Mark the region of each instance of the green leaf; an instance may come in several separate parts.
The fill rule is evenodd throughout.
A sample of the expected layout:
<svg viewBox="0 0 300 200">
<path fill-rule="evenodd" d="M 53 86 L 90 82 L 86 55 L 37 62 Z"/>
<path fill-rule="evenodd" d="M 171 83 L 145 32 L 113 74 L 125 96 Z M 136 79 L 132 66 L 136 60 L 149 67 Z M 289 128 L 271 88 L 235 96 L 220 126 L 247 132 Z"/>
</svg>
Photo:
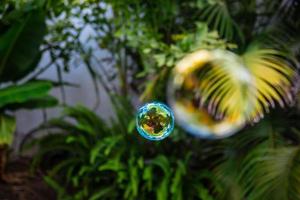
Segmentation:
<svg viewBox="0 0 300 200">
<path fill-rule="evenodd" d="M 55 180 L 49 176 L 44 176 L 43 178 L 46 183 L 57 192 L 59 198 L 57 199 L 60 199 L 65 196 L 65 192 L 66 194 L 64 187 L 62 186 Z"/>
<path fill-rule="evenodd" d="M 146 183 L 145 184 L 147 189 L 150 191 L 152 190 L 153 174 L 153 168 L 152 166 L 149 166 L 145 167 L 143 174 L 143 179 Z"/>
<path fill-rule="evenodd" d="M 158 155 L 152 162 L 152 164 L 157 166 L 161 168 L 164 173 L 164 175 L 162 179 L 161 178 L 161 183 L 159 184 L 157 189 L 156 192 L 157 199 L 160 200 L 168 199 L 169 184 L 171 176 L 171 169 L 169 161 L 164 155 Z"/>
<path fill-rule="evenodd" d="M 129 174 L 129 184 L 128 182 L 127 187 L 124 195 L 125 199 L 128 199 L 129 197 L 134 198 L 138 195 L 140 178 L 138 172 L 138 168 L 136 163 L 135 160 L 134 156 L 131 156 L 131 157 L 128 164 Z"/>
<path fill-rule="evenodd" d="M 119 171 L 125 169 L 125 165 L 123 163 L 122 164 L 118 158 L 113 158 L 115 159 L 111 159 L 107 161 L 107 162 L 100 166 L 99 166 L 98 170 L 101 171 L 111 170 L 112 171 Z"/>
<path fill-rule="evenodd" d="M 170 178 L 169 176 L 164 176 L 166 177 L 163 177 L 161 182 L 158 187 L 156 191 L 157 200 L 163 200 L 168 199 L 168 193 Z"/>
<path fill-rule="evenodd" d="M 75 166 L 79 161 L 80 163 L 80 159 L 78 158 L 72 158 L 74 159 L 70 159 L 64 160 L 62 161 L 52 168 L 50 172 L 49 173 L 50 176 L 54 176 L 59 173 L 59 172 L 65 168 L 68 168 L 70 166 Z"/>
<path fill-rule="evenodd" d="M 157 156 L 156 158 L 152 160 L 152 164 L 160 167 L 166 176 L 167 175 L 171 173 L 170 169 L 171 171 L 169 160 L 165 157 L 167 156 L 161 155 Z"/>
<path fill-rule="evenodd" d="M 116 137 L 115 136 L 109 137 L 103 138 L 105 139 L 100 140 L 95 144 L 93 148 L 92 147 L 90 153 L 90 157 L 89 159 L 91 164 L 95 164 L 97 160 L 97 157 L 102 156 L 106 156 L 110 155 L 111 152 L 118 143 L 122 138 L 120 135 Z"/>
<path fill-rule="evenodd" d="M 186 167 L 184 162 L 180 160 L 178 160 L 177 163 L 177 169 L 176 169 L 174 177 L 173 177 L 171 186 L 170 190 L 173 195 L 174 199 L 180 200 L 183 199 L 182 192 L 183 178 L 186 173 Z"/>
<path fill-rule="evenodd" d="M 128 133 L 132 133 L 134 131 L 136 124 L 135 119 L 132 119 L 128 125 L 127 130 Z"/>
<path fill-rule="evenodd" d="M 3 145 L 11 145 L 12 141 L 13 141 L 13 137 L 16 127 L 16 122 L 15 118 L 7 115 L 2 115 L 4 114 L 0 115 L 0 146 Z"/>
<path fill-rule="evenodd" d="M 210 194 L 208 188 L 205 188 L 202 184 L 198 184 L 196 187 L 197 192 L 197 196 L 202 200 L 214 200 L 214 199 Z"/>
<path fill-rule="evenodd" d="M 109 195 L 110 197 L 112 192 L 113 194 L 115 189 L 113 186 L 107 186 L 109 187 L 102 188 L 97 192 L 96 192 L 91 196 L 89 200 L 97 200 L 104 199 L 102 198 Z"/>
<path fill-rule="evenodd" d="M 30 100 L 31 100 L 43 97 L 47 94 L 52 87 L 51 83 L 49 82 L 38 81 L 34 82 L 29 82 L 22 85 L 16 85 L 5 88 L 0 90 L 0 108 L 3 107 L 8 104 L 17 103 L 24 103 Z"/>
<path fill-rule="evenodd" d="M 26 14 L 21 21 L 16 23 L 6 32 L 0 36 L 0 82 L 11 81 L 15 81 L 22 78 L 32 71 L 36 67 L 41 55 L 39 49 L 44 37 L 46 32 L 45 17 L 45 13 L 42 11 L 32 11 L 28 14 Z"/>
<path fill-rule="evenodd" d="M 76 128 L 92 135 L 94 135 L 98 133 L 98 132 L 105 133 L 107 129 L 107 126 L 102 119 L 97 116 L 94 112 L 87 108 L 83 106 L 78 106 L 74 107 L 67 107 L 64 109 L 64 113 L 69 117 L 75 119 L 77 122 Z"/>
<path fill-rule="evenodd" d="M 5 108 L 9 110 L 26 109 L 31 109 L 46 108 L 53 107 L 58 105 L 58 101 L 55 97 L 48 95 L 42 97 L 28 100 L 23 103 L 15 103 L 6 105 Z"/>
</svg>

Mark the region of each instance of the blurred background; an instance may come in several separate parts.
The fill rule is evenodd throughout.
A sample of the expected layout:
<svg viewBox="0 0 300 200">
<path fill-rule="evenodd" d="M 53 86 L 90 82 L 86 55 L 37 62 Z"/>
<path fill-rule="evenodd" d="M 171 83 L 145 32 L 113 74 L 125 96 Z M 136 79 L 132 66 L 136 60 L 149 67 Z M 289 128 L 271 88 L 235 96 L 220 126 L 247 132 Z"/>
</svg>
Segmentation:
<svg viewBox="0 0 300 200">
<path fill-rule="evenodd" d="M 299 77 L 298 72 L 300 56 L 300 0 L 294 0 L 115 0 L 1 0 L 0 5 L 0 200 L 54 200 L 151 199 L 166 200 L 170 199 L 231 200 L 295 200 L 300 199 L 300 131 Z M 166 104 L 173 110 L 175 117 L 175 128 L 169 137 L 160 141 L 150 141 L 140 136 L 136 128 L 136 112 L 141 105 L 157 100 Z"/>
</svg>

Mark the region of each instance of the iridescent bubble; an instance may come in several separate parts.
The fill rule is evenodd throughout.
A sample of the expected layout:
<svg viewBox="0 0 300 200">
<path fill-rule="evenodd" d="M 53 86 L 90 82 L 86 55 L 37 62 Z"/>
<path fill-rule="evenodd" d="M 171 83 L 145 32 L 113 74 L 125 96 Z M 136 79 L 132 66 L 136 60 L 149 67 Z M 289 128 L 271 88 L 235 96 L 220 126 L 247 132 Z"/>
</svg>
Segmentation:
<svg viewBox="0 0 300 200">
<path fill-rule="evenodd" d="M 200 138 L 215 139 L 227 137 L 235 133 L 245 125 L 245 118 L 241 115 L 230 116 L 212 115 L 212 110 L 209 105 L 204 105 L 201 101 L 201 92 L 198 87 L 200 83 L 203 84 L 207 84 L 201 81 L 202 70 L 207 70 L 212 64 L 212 60 L 214 60 L 214 54 L 206 50 L 202 50 L 188 56 L 178 63 L 175 68 L 174 68 L 168 84 L 168 102 L 174 113 L 177 123 L 188 132 Z M 229 53 L 225 55 L 225 59 L 231 59 Z"/>
<path fill-rule="evenodd" d="M 136 118 L 136 126 L 139 133 L 145 138 L 151 140 L 161 140 L 165 138 L 170 135 L 174 128 L 174 116 L 170 108 L 164 104 L 163 103 L 155 102 L 151 102 L 153 103 L 148 103 L 141 107 L 138 111 Z"/>
</svg>

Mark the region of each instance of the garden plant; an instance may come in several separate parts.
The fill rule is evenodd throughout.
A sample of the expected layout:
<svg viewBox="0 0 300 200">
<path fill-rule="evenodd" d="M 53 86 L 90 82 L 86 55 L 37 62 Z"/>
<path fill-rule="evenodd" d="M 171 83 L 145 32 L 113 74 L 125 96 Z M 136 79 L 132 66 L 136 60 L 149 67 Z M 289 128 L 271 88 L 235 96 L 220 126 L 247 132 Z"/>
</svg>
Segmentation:
<svg viewBox="0 0 300 200">
<path fill-rule="evenodd" d="M 87 70 L 93 82 L 93 91 L 97 97 L 95 106 L 105 106 L 99 99 L 100 85 L 108 95 L 113 108 L 113 117 L 106 119 L 83 105 L 73 106 L 67 105 L 64 100 L 58 104 L 64 108 L 60 116 L 46 121 L 27 135 L 22 142 L 22 152 L 36 146 L 37 150 L 32 159 L 32 173 L 43 170 L 43 180 L 55 191 L 58 200 L 139 199 L 177 200 L 184 199 L 219 200 L 296 200 L 300 199 L 300 133 L 299 82 L 298 71 L 300 55 L 300 2 L 296 0 L 101 0 L 27 0 L 5 0 L 0 5 L 0 171 L 0 177 L 5 180 L 3 151 L 12 142 L 15 125 L 12 111 L 22 108 L 42 108 L 58 105 L 56 98 L 47 96 L 50 89 L 55 86 L 60 88 L 65 98 L 64 86 L 73 84 L 64 81 L 62 74 L 76 69 L 78 63 Z M 218 61 L 203 65 L 204 72 L 197 77 L 200 83 L 196 88 L 200 91 L 204 107 L 213 116 L 237 116 L 245 119 L 245 125 L 235 134 L 227 138 L 211 139 L 195 137 L 177 123 L 172 134 L 162 141 L 149 141 L 139 136 L 135 126 L 135 117 L 138 106 L 136 102 L 144 103 L 152 101 L 170 102 L 169 90 L 174 70 L 180 61 L 198 52 L 205 53 Z M 57 69 L 58 81 L 38 80 L 40 74 L 52 67 Z M 50 62 L 44 66 L 37 68 L 41 55 L 50 55 Z M 184 91 L 179 97 L 194 97 L 192 93 Z M 82 36 L 88 28 L 92 33 L 83 41 Z M 243 75 L 244 71 L 250 74 L 251 85 Z M 106 53 L 104 57 L 99 56 L 100 50 Z"/>
</svg>

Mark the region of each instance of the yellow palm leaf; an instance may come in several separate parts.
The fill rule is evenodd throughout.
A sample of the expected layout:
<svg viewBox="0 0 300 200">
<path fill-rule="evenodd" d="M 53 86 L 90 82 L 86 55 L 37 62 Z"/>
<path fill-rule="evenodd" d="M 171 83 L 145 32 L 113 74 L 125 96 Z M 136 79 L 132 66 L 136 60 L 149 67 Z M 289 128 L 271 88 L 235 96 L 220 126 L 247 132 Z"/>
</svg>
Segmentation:
<svg viewBox="0 0 300 200">
<path fill-rule="evenodd" d="M 278 51 L 271 49 L 251 49 L 241 56 L 225 50 L 212 50 L 214 51 L 201 50 L 193 53 L 187 56 L 179 62 L 175 68 L 173 73 L 175 90 L 186 92 L 182 97 L 178 97 L 184 102 L 189 101 L 196 105 L 201 109 L 206 108 L 209 113 L 217 118 L 225 118 L 234 121 L 255 121 L 264 116 L 264 113 L 269 111 L 269 107 L 274 107 L 277 103 L 282 106 L 291 100 L 290 90 L 292 86 L 292 80 L 295 75 L 295 71 Z"/>
<path fill-rule="evenodd" d="M 257 101 L 255 108 L 252 112 L 250 117 L 254 118 L 259 115 L 263 114 L 262 108 L 267 112 L 269 111 L 269 107 L 275 107 L 276 102 L 282 107 L 286 104 L 292 102 L 292 97 L 290 92 L 296 72 L 287 61 L 287 59 L 284 54 L 272 49 L 251 49 L 241 56 L 245 65 L 252 75 L 257 90 L 256 95 Z"/>
</svg>

